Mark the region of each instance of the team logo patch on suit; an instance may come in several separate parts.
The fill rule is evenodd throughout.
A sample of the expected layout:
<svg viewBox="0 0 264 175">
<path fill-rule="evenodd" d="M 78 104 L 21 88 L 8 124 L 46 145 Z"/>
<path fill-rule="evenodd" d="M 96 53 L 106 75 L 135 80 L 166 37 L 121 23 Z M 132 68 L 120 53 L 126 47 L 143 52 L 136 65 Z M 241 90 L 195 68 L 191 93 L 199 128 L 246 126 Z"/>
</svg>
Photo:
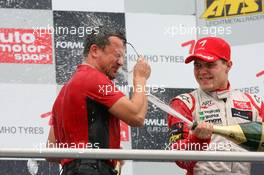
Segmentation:
<svg viewBox="0 0 264 175">
<path fill-rule="evenodd" d="M 246 111 L 233 108 L 231 110 L 233 118 L 234 117 L 236 117 L 251 121 L 252 121 L 253 114 L 252 111 Z"/>
<path fill-rule="evenodd" d="M 212 106 L 215 104 L 211 101 L 213 100 L 207 100 L 209 101 L 204 101 L 201 106 L 201 109 L 207 109 L 211 106 Z"/>
<path fill-rule="evenodd" d="M 192 109 L 194 104 L 193 105 L 193 100 L 191 95 L 186 93 L 184 94 L 179 95 L 175 98 L 178 99 L 185 103 L 189 109 Z"/>
<path fill-rule="evenodd" d="M 248 110 L 252 110 L 251 103 L 249 102 L 241 101 L 233 100 L 234 107 L 237 109 L 246 110 L 244 111 Z"/>
<path fill-rule="evenodd" d="M 168 136 L 169 140 L 169 143 L 173 143 L 181 139 L 183 139 L 183 124 L 184 123 L 181 122 L 173 124 L 169 132 L 169 138 Z"/>
<path fill-rule="evenodd" d="M 210 110 L 204 110 L 199 112 L 199 117 L 200 121 L 203 121 L 215 124 L 222 124 L 222 120 L 220 114 L 220 109 L 212 109 Z M 206 104 L 214 105 L 214 103 L 208 103 L 208 102 L 207 100 Z M 208 106 L 207 108 L 209 108 Z"/>
<path fill-rule="evenodd" d="M 178 97 L 183 101 L 185 101 L 189 103 L 191 102 L 190 99 L 191 101 L 190 97 L 189 97 L 185 95 L 179 95 Z"/>
</svg>

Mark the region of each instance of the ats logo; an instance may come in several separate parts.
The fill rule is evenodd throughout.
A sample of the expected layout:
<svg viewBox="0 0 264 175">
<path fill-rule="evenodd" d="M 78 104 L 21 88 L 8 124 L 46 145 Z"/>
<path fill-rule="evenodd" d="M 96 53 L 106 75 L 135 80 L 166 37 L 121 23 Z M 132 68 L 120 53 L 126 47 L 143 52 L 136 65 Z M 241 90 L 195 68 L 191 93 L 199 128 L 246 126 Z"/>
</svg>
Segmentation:
<svg viewBox="0 0 264 175">
<path fill-rule="evenodd" d="M 0 28 L 0 63 L 5 63 L 40 64 L 52 64 L 52 38 L 51 34 L 46 33 L 41 35 L 37 32 L 32 29 L 20 29 L 4 28 Z"/>
<path fill-rule="evenodd" d="M 226 18 L 236 16 L 248 15 L 254 13 L 262 13 L 263 11 L 263 0 L 205 0 L 206 6 L 205 12 L 203 13 L 201 17 L 207 20 L 209 20 L 221 18 Z"/>
</svg>

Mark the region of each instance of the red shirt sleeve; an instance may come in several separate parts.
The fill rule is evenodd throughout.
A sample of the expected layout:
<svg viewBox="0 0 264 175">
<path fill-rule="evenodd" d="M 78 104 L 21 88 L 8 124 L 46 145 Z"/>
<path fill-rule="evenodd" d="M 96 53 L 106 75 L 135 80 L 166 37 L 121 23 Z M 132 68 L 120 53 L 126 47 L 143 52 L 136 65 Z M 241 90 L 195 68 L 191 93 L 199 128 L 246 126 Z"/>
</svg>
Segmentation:
<svg viewBox="0 0 264 175">
<path fill-rule="evenodd" d="M 168 115 L 168 125 L 170 129 L 169 132 L 169 141 L 172 150 L 202 150 L 204 144 L 208 144 L 210 143 L 210 139 L 200 139 L 191 133 L 188 127 L 188 124 L 177 118 L 170 115 Z M 170 106 L 175 110 L 187 118 L 191 121 L 193 121 L 192 111 L 187 106 L 184 102 L 179 99 L 175 99 L 171 102 Z M 193 168 L 195 165 L 197 161 L 176 161 L 176 164 L 180 167 L 188 170 L 188 173 L 192 172 Z"/>
<path fill-rule="evenodd" d="M 101 103 L 109 108 L 122 97 L 125 96 L 114 84 L 108 77 L 100 72 L 96 71 L 92 71 L 94 72 L 91 72 L 93 78 L 92 83 L 90 81 L 92 80 L 87 81 L 86 89 L 88 89 L 90 90 L 87 90 L 88 96 Z"/>
</svg>

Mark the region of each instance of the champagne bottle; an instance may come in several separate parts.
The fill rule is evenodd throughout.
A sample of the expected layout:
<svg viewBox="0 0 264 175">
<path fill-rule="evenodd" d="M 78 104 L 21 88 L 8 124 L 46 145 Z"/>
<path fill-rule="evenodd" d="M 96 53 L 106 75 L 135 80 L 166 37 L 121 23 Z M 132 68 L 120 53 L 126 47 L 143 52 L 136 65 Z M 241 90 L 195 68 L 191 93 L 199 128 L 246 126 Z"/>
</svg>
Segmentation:
<svg viewBox="0 0 264 175">
<path fill-rule="evenodd" d="M 220 135 L 226 138 L 231 141 L 247 150 L 252 151 L 264 151 L 264 124 L 261 122 L 249 122 L 247 123 L 241 123 L 236 125 L 222 126 L 218 126 L 214 125 L 213 128 L 213 133 L 216 134 Z M 197 122 L 195 122 L 192 128 L 193 129 L 197 126 Z"/>
</svg>

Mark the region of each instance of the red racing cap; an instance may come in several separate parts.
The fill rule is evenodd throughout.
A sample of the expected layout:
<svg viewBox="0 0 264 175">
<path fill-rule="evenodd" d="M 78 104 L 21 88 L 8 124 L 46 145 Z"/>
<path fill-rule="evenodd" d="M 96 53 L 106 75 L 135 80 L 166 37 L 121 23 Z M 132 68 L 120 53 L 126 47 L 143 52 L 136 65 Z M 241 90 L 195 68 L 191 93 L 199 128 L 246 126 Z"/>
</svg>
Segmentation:
<svg viewBox="0 0 264 175">
<path fill-rule="evenodd" d="M 224 40 L 220 38 L 216 37 L 205 37 L 198 40 L 195 45 L 194 52 L 194 53 L 190 55 L 185 59 L 185 63 L 187 64 L 191 62 L 196 59 L 200 59 L 206 62 L 213 62 L 219 59 L 223 59 L 227 61 L 229 61 L 231 60 L 230 55 L 231 54 L 230 45 Z"/>
</svg>

